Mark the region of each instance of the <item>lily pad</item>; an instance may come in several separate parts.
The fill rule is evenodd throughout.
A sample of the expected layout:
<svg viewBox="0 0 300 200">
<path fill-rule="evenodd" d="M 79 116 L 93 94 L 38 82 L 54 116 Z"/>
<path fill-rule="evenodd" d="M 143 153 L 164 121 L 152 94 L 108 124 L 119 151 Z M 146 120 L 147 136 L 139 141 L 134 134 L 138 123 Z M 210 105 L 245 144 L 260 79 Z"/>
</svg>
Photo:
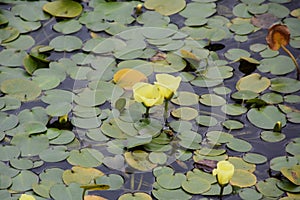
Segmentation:
<svg viewBox="0 0 300 200">
<path fill-rule="evenodd" d="M 84 167 L 96 167 L 101 165 L 104 158 L 103 154 L 97 150 L 95 149 L 88 148 L 84 148 L 79 151 L 80 150 L 72 150 L 70 153 L 70 155 L 67 160 L 70 164 L 74 165 L 78 165 Z"/>
<path fill-rule="evenodd" d="M 149 194 L 140 192 L 136 192 L 134 193 L 127 193 L 122 195 L 117 199 L 120 200 L 152 200 L 151 196 Z"/>
<path fill-rule="evenodd" d="M 58 36 L 50 41 L 49 46 L 53 47 L 55 51 L 62 52 L 60 51 L 65 51 L 69 52 L 80 49 L 82 46 L 82 40 L 75 36 Z"/>
<path fill-rule="evenodd" d="M 270 163 L 270 167 L 272 170 L 279 171 L 284 167 L 291 167 L 297 164 L 298 160 L 294 157 L 288 156 L 279 156 L 281 157 L 276 157 L 271 160 Z"/>
<path fill-rule="evenodd" d="M 49 2 L 44 5 L 43 8 L 44 11 L 56 17 L 71 18 L 73 18 L 81 14 L 83 8 L 82 7 L 80 3 L 70 0 L 62 0 L 64 1 L 59 1 Z"/>
<path fill-rule="evenodd" d="M 270 90 L 277 92 L 284 93 L 292 93 L 300 90 L 300 81 L 293 79 L 285 77 L 277 77 L 279 78 L 275 78 L 271 79 L 271 85 Z"/>
<path fill-rule="evenodd" d="M 17 79 L 10 79 L 3 81 L 0 88 L 2 92 L 7 94 L 12 97 L 14 97 L 22 101 L 31 101 L 36 99 L 41 93 L 41 89 L 37 86 L 31 81 L 24 79 L 19 79 L 15 78 Z"/>
<path fill-rule="evenodd" d="M 65 184 L 70 185 L 70 183 L 77 183 L 82 185 L 86 185 L 88 184 L 95 179 L 104 175 L 100 170 L 93 168 L 88 168 L 77 166 L 75 166 L 71 168 L 73 169 L 67 170 L 65 170 L 62 176 L 63 180 Z"/>
<path fill-rule="evenodd" d="M 271 106 L 267 106 L 259 109 L 256 108 L 253 108 L 248 111 L 247 116 L 250 122 L 256 126 L 260 128 L 267 129 L 273 129 L 274 125 L 279 121 L 283 124 L 281 125 L 285 127 L 286 121 L 285 115 L 280 112 L 277 107 Z"/>
<path fill-rule="evenodd" d="M 124 156 L 126 161 L 129 165 L 135 169 L 142 171 L 147 171 L 152 170 L 155 166 L 156 168 L 156 164 L 150 162 L 148 156 L 149 156 L 147 152 L 140 150 L 136 150 L 132 152 L 125 152 Z"/>
<path fill-rule="evenodd" d="M 259 93 L 265 90 L 270 86 L 271 82 L 268 78 L 264 77 L 257 73 L 252 73 L 254 74 L 251 74 L 242 78 L 237 82 L 236 87 L 239 91 L 242 90 L 247 90 Z"/>
<path fill-rule="evenodd" d="M 284 192 L 277 187 L 276 184 L 280 181 L 274 178 L 269 178 L 263 181 L 259 181 L 256 185 L 256 187 L 260 193 L 267 197 L 272 197 L 276 198 L 282 195 Z"/>
<path fill-rule="evenodd" d="M 188 107 L 181 107 L 177 109 L 176 109 L 171 112 L 174 117 L 184 120 L 188 121 L 193 119 L 197 117 L 198 115 L 198 111 L 196 109 Z"/>
<path fill-rule="evenodd" d="M 205 94 L 200 96 L 200 101 L 199 99 L 200 103 L 201 103 L 207 106 L 221 106 L 225 104 L 226 102 L 226 100 L 222 97 L 218 95 L 212 94 Z"/>
<path fill-rule="evenodd" d="M 300 165 L 296 165 L 289 167 L 284 167 L 280 169 L 282 170 L 280 170 L 283 175 L 293 183 L 294 183 L 294 184 L 299 186 L 300 184 Z"/>
<path fill-rule="evenodd" d="M 189 179 L 182 182 L 182 188 L 189 193 L 194 194 L 200 194 L 204 192 L 207 192 L 210 188 L 211 187 L 210 183 L 206 180 L 196 176 L 190 178 Z"/>
<path fill-rule="evenodd" d="M 148 0 L 145 2 L 145 6 L 147 9 L 151 9 L 154 10 L 163 15 L 171 15 L 177 13 L 183 9 L 185 8 L 186 2 L 183 0 L 177 0 L 175 1 L 171 0 L 163 1 L 153 0 Z"/>
<path fill-rule="evenodd" d="M 264 141 L 269 142 L 278 142 L 284 140 L 286 138 L 285 134 L 280 133 L 278 132 L 268 131 L 265 131 L 261 132 L 261 137 Z"/>
<path fill-rule="evenodd" d="M 263 59 L 258 67 L 258 69 L 262 72 L 269 72 L 275 75 L 283 75 L 293 71 L 294 69 L 295 71 L 295 66 L 293 62 L 290 57 L 279 55 L 281 56 L 279 56 L 272 58 L 267 58 Z"/>
<path fill-rule="evenodd" d="M 233 176 L 231 180 L 230 179 L 230 184 L 236 186 L 243 188 L 250 187 L 256 184 L 256 180 L 257 180 L 255 175 L 246 170 L 239 169 L 235 169 L 234 175 Z"/>
<path fill-rule="evenodd" d="M 267 162 L 268 159 L 266 159 L 268 158 L 260 154 L 254 153 L 248 153 L 243 156 L 243 160 L 244 160 L 249 163 L 256 164 L 261 164 Z"/>
</svg>

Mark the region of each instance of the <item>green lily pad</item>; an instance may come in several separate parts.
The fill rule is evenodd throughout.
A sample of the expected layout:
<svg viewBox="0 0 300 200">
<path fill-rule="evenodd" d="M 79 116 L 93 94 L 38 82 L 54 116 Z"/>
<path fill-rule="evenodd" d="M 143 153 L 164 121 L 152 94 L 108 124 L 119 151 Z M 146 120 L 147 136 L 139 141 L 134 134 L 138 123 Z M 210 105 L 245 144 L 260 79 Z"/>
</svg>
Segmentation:
<svg viewBox="0 0 300 200">
<path fill-rule="evenodd" d="M 136 192 L 134 193 L 126 193 L 122 195 L 117 199 L 119 200 L 152 200 L 152 198 L 149 194 L 141 192 Z"/>
<path fill-rule="evenodd" d="M 158 0 L 148 0 L 145 2 L 145 6 L 147 9 L 154 10 L 163 15 L 171 15 L 177 13 L 183 9 L 185 8 L 186 4 L 187 3 L 183 0 L 178 0 L 174 1 L 170 0 L 164 1 L 163 2 Z"/>
<path fill-rule="evenodd" d="M 48 137 L 43 134 L 35 135 L 30 135 L 26 134 L 22 133 L 24 134 L 18 134 L 13 137 L 11 141 L 11 144 L 15 145 L 20 148 L 22 157 L 23 156 L 32 156 L 37 155 L 42 151 L 48 148 L 49 144 L 49 142 Z"/>
<path fill-rule="evenodd" d="M 37 183 L 38 181 L 38 176 L 34 173 L 30 171 L 26 170 L 22 170 L 19 174 L 12 179 L 12 184 L 10 188 L 15 191 L 19 191 L 21 192 L 32 189 L 32 184 Z"/>
<path fill-rule="evenodd" d="M 283 98 L 280 94 L 274 93 L 265 93 L 265 94 L 261 96 L 261 99 L 269 104 L 276 104 L 281 103 L 283 102 Z"/>
<path fill-rule="evenodd" d="M 60 51 L 65 51 L 69 52 L 80 49 L 82 47 L 82 43 L 81 39 L 75 36 L 58 36 L 50 41 L 49 46 L 53 47 L 55 51 L 62 52 Z"/>
<path fill-rule="evenodd" d="M 70 153 L 70 155 L 67 160 L 70 164 L 74 165 L 78 165 L 84 167 L 96 167 L 101 165 L 104 158 L 103 154 L 97 150 L 95 149 L 88 148 L 84 148 L 79 151 L 80 150 L 72 150 Z"/>
<path fill-rule="evenodd" d="M 41 93 L 41 89 L 37 86 L 31 81 L 25 79 L 21 79 L 15 78 L 17 79 L 10 79 L 3 81 L 0 88 L 2 92 L 8 94 L 8 95 L 16 98 L 22 101 L 31 101 L 36 99 Z"/>
<path fill-rule="evenodd" d="M 230 140 L 229 143 L 226 144 L 227 147 L 235 151 L 240 152 L 247 152 L 251 150 L 252 149 L 252 145 L 248 142 L 247 141 L 235 138 L 234 138 Z"/>
<path fill-rule="evenodd" d="M 71 168 L 73 169 L 67 170 L 65 170 L 62 176 L 62 178 L 65 184 L 69 185 L 72 183 L 77 183 L 82 185 L 86 185 L 88 184 L 95 179 L 104 175 L 104 173 L 97 169 L 93 168 L 89 168 L 77 166 L 75 166 Z"/>
<path fill-rule="evenodd" d="M 238 129 L 242 129 L 244 126 L 244 124 L 236 120 L 227 120 L 223 122 L 222 125 L 228 129 L 231 130 Z"/>
<path fill-rule="evenodd" d="M 71 183 L 71 184 L 67 186 L 64 184 L 59 183 L 54 185 L 50 188 L 50 196 L 54 199 L 58 200 L 75 199 L 81 199 L 82 194 L 84 189 L 80 188 L 80 185 L 76 183 Z"/>
<path fill-rule="evenodd" d="M 300 96 L 298 95 L 287 95 L 285 96 L 284 97 L 284 101 L 290 103 L 300 103 Z"/>
<path fill-rule="evenodd" d="M 204 94 L 200 96 L 200 101 L 199 99 L 200 103 L 201 103 L 207 106 L 221 106 L 225 104 L 226 102 L 226 101 L 223 97 L 213 94 Z"/>
<path fill-rule="evenodd" d="M 11 177 L 7 176 L 8 175 L 1 174 L 0 177 L 1 178 L 0 187 L 1 191 L 2 189 L 6 189 L 11 186 L 12 182 L 12 181 Z M 0 195 L 2 198 L 1 194 Z"/>
<path fill-rule="evenodd" d="M 206 180 L 196 176 L 192 177 L 189 178 L 189 179 L 182 182 L 182 188 L 189 193 L 194 194 L 200 194 L 204 192 L 207 192 L 210 188 L 211 187 L 210 183 Z"/>
<path fill-rule="evenodd" d="M 67 114 L 71 111 L 72 107 L 73 106 L 69 103 L 65 102 L 60 102 L 62 103 L 55 104 L 51 104 L 47 106 L 46 110 L 47 114 L 54 117 L 55 116 L 63 116 Z"/>
<path fill-rule="evenodd" d="M 13 41 L 8 43 L 2 44 L 4 46 L 8 49 L 11 48 L 9 49 L 22 50 L 26 50 L 32 47 L 35 43 L 35 41 L 31 36 L 27 35 L 22 35 L 17 38 L 17 39 Z"/>
<path fill-rule="evenodd" d="M 153 196 L 160 200 L 167 199 L 171 199 L 175 197 L 181 200 L 188 200 L 192 198 L 192 196 L 188 194 L 183 190 L 181 188 L 173 190 L 169 190 L 161 188 L 156 189 L 158 190 L 154 189 L 152 192 Z"/>
<path fill-rule="evenodd" d="M 266 162 L 267 162 L 268 159 L 266 159 L 268 158 L 260 154 L 254 153 L 247 153 L 243 156 L 243 160 L 249 163 L 256 164 L 262 164 Z"/>
<path fill-rule="evenodd" d="M 237 60 L 241 58 L 242 57 L 249 57 L 251 56 L 250 53 L 242 49 L 230 49 L 224 54 L 227 59 L 232 60 Z"/>
<path fill-rule="evenodd" d="M 237 83 L 236 86 L 237 90 L 247 90 L 259 93 L 265 90 L 270 86 L 271 82 L 268 78 L 264 77 L 257 73 L 253 73 L 240 79 Z"/>
<path fill-rule="evenodd" d="M 251 187 L 251 186 L 255 185 L 257 180 L 255 175 L 252 173 L 246 170 L 239 169 L 235 169 L 234 174 L 231 180 L 230 179 L 230 184 L 234 186 L 237 186 L 243 188 Z"/>
<path fill-rule="evenodd" d="M 267 129 L 273 129 L 274 125 L 279 121 L 283 124 L 281 125 L 285 127 L 286 121 L 285 115 L 280 112 L 277 107 L 271 106 L 267 106 L 259 109 L 255 108 L 250 109 L 247 114 L 247 116 L 250 122 L 254 125 L 260 128 Z"/>
<path fill-rule="evenodd" d="M 298 193 L 300 192 L 300 186 L 298 185 L 296 185 L 290 182 L 291 181 L 284 180 L 282 181 L 277 183 L 277 187 L 278 187 L 282 190 L 287 191 L 285 192 Z"/>
<path fill-rule="evenodd" d="M 162 152 L 151 152 L 149 155 L 149 159 L 152 163 L 156 164 L 160 164 L 162 165 L 166 163 L 168 158 L 166 154 Z"/>
<path fill-rule="evenodd" d="M 30 160 L 26 158 L 16 158 L 11 160 L 10 161 L 10 165 L 15 168 L 18 169 L 23 169 L 21 170 L 29 169 L 33 168 L 34 165 L 32 160 Z"/>
<path fill-rule="evenodd" d="M 279 55 L 281 56 L 279 56 L 272 58 L 267 58 L 262 60 L 260 65 L 257 68 L 262 72 L 269 72 L 275 75 L 283 75 L 293 71 L 294 69 L 295 71 L 295 66 L 291 58 L 287 56 Z"/>
<path fill-rule="evenodd" d="M 20 155 L 20 151 L 17 147 L 13 146 L 0 146 L 0 149 L 2 153 L 0 156 L 0 160 L 3 161 L 8 161 L 12 159 L 16 158 Z"/>
<path fill-rule="evenodd" d="M 6 66 L 10 66 L 14 67 L 17 66 L 21 66 L 23 61 L 23 58 L 27 55 L 25 51 L 20 51 L 12 49 L 5 49 L 7 50 L 2 50 L 0 53 L 0 64 Z"/>
<path fill-rule="evenodd" d="M 286 138 L 285 134 L 279 133 L 280 132 L 266 131 L 262 131 L 261 134 L 261 139 L 262 139 L 267 142 L 278 142 L 284 140 Z"/>
<path fill-rule="evenodd" d="M 243 105 L 237 104 L 226 104 L 222 106 L 221 109 L 224 113 L 229 115 L 236 116 L 241 115 L 247 112 L 247 108 L 242 106 Z"/>
<path fill-rule="evenodd" d="M 277 77 L 279 78 L 275 78 L 271 79 L 271 85 L 270 90 L 277 92 L 284 93 L 292 93 L 297 91 L 300 90 L 300 81 L 293 79 L 285 77 Z"/>
<path fill-rule="evenodd" d="M 108 156 L 103 159 L 103 164 L 110 168 L 120 170 L 124 169 L 125 161 L 124 157 L 120 155 L 116 155 L 113 157 L 108 157 Z"/>
<path fill-rule="evenodd" d="M 180 92 L 179 91 L 175 97 L 171 99 L 172 103 L 174 103 L 178 105 L 185 106 L 189 106 L 198 104 L 199 96 L 191 92 L 181 91 Z"/>
<path fill-rule="evenodd" d="M 212 184 L 210 189 L 206 192 L 201 194 L 203 195 L 212 196 L 216 196 L 220 194 L 221 186 L 220 188 L 219 184 Z M 223 194 L 223 195 L 227 195 L 231 194 L 233 190 L 231 185 L 229 183 L 228 185 L 224 187 Z"/>
<path fill-rule="evenodd" d="M 277 198 L 283 194 L 284 192 L 277 187 L 276 184 L 280 181 L 274 178 L 269 178 L 263 181 L 259 181 L 256 185 L 257 190 L 262 194 L 267 197 L 270 197 Z"/>
<path fill-rule="evenodd" d="M 202 1 L 200 2 L 195 2 L 187 4 L 186 8 L 182 11 L 180 13 L 181 16 L 186 17 L 184 18 L 196 17 L 199 19 L 203 19 L 212 15 L 216 12 L 216 5 L 213 3 L 202 3 Z"/>
<path fill-rule="evenodd" d="M 64 1 L 59 1 L 49 2 L 44 5 L 43 8 L 44 11 L 56 17 L 71 18 L 73 18 L 81 14 L 83 8 L 82 7 L 80 3 L 70 0 L 62 0 Z"/>
<path fill-rule="evenodd" d="M 48 162 L 57 162 L 65 160 L 69 155 L 69 152 L 67 151 L 67 147 L 63 146 L 53 146 L 55 147 L 50 147 L 47 149 L 41 152 L 40 152 L 39 156 L 43 161 Z"/>
<path fill-rule="evenodd" d="M 240 198 L 244 200 L 250 199 L 253 200 L 257 200 L 261 199 L 263 195 L 255 190 L 256 189 L 248 188 L 244 188 L 240 190 L 239 193 Z"/>
<path fill-rule="evenodd" d="M 177 173 L 173 175 L 171 174 L 165 174 L 158 176 L 156 180 L 158 184 L 162 187 L 166 189 L 177 189 L 181 187 L 181 185 L 186 178 L 184 174 L 178 173 Z"/>
<path fill-rule="evenodd" d="M 211 142 L 216 143 L 226 143 L 230 142 L 233 138 L 234 137 L 230 134 L 225 132 L 219 131 L 211 131 L 207 133 L 206 136 Z"/>
<path fill-rule="evenodd" d="M 235 99 L 245 100 L 252 99 L 253 99 L 259 96 L 260 95 L 256 92 L 249 90 L 242 90 L 238 91 L 232 94 L 231 97 Z"/>
<path fill-rule="evenodd" d="M 298 160 L 294 157 L 288 156 L 279 156 L 281 157 L 276 157 L 271 160 L 270 163 L 270 167 L 272 170 L 279 171 L 284 167 L 291 167 L 297 164 Z"/>
<path fill-rule="evenodd" d="M 147 171 L 152 170 L 155 166 L 156 168 L 156 164 L 150 162 L 148 156 L 150 155 L 146 152 L 141 150 L 136 150 L 132 152 L 125 152 L 124 156 L 126 161 L 129 165 L 135 169 L 142 171 Z"/>
<path fill-rule="evenodd" d="M 15 127 L 18 123 L 19 122 L 18 117 L 17 117 L 14 115 L 10 115 L 3 112 L 0 112 L 0 121 L 1 119 L 0 124 L 0 131 L 6 131 L 11 129 Z"/>
<path fill-rule="evenodd" d="M 198 111 L 196 109 L 188 107 L 182 107 L 178 108 L 172 111 L 171 113 L 174 117 L 179 118 L 179 119 L 188 121 L 193 119 L 197 117 L 198 115 Z"/>
<path fill-rule="evenodd" d="M 67 20 L 65 21 L 61 21 L 53 26 L 53 29 L 64 34 L 69 34 L 74 33 L 78 31 L 82 28 L 82 25 L 76 20 Z"/>
<path fill-rule="evenodd" d="M 218 120 L 215 117 L 203 115 L 200 115 L 195 119 L 198 124 L 204 126 L 208 126 L 208 127 L 217 125 L 218 124 Z"/>
<path fill-rule="evenodd" d="M 297 155 L 300 154 L 300 149 L 299 151 L 300 147 L 299 149 L 300 145 L 300 141 L 299 138 L 296 138 L 292 140 L 286 147 L 286 151 L 291 154 L 293 155 Z"/>
</svg>

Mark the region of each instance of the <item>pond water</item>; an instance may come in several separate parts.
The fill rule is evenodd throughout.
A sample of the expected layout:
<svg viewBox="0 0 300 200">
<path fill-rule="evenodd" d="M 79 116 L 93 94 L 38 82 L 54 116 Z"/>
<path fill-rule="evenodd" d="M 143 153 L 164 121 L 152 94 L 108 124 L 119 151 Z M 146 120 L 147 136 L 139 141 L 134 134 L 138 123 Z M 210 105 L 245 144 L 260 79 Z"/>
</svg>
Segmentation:
<svg viewBox="0 0 300 200">
<path fill-rule="evenodd" d="M 289 28 L 291 38 L 287 47 L 299 63 L 300 49 L 300 2 L 296 0 L 186 0 L 162 1 L 148 0 L 144 2 L 134 1 L 108 1 L 102 0 L 80 1 L 52 4 L 46 1 L 6 1 L 0 2 L 0 193 L 0 199 L 17 199 L 24 193 L 34 196 L 37 200 L 48 199 L 82 199 L 83 187 L 91 187 L 84 192 L 93 200 L 102 199 L 163 199 L 219 199 L 219 186 L 215 177 L 210 174 L 219 160 L 228 160 L 235 166 L 235 173 L 229 185 L 225 187 L 223 199 L 300 199 L 300 139 L 299 135 L 300 111 L 300 83 L 296 78 L 296 66 L 282 47 L 277 51 L 270 50 L 265 39 L 272 23 L 283 23 Z M 146 80 L 151 84 L 157 81 L 156 74 L 168 74 L 181 77 L 180 85 L 169 104 L 167 122 L 164 124 L 164 105 L 151 106 L 149 121 L 144 119 L 145 108 L 133 98 L 132 87 L 134 80 Z M 101 190 L 101 185 L 108 185 L 111 189 Z M 123 69 L 129 70 L 122 76 L 119 72 Z M 139 11 L 139 3 L 144 5 Z M 279 128 L 275 128 L 276 123 L 280 123 Z"/>
</svg>

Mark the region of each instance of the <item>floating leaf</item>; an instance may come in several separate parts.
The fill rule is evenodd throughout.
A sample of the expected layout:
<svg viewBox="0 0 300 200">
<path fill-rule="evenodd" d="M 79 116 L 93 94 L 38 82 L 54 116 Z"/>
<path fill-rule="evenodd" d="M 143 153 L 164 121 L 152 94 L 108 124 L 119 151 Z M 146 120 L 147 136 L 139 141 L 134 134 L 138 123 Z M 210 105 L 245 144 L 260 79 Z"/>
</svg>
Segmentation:
<svg viewBox="0 0 300 200">
<path fill-rule="evenodd" d="M 83 191 L 82 187 L 81 189 L 80 186 L 80 185 L 75 183 L 71 183 L 69 186 L 65 186 L 67 185 L 59 183 L 61 184 L 56 184 L 51 187 L 50 190 L 50 196 L 54 199 L 58 200 L 75 199 L 81 199 Z"/>
<path fill-rule="evenodd" d="M 37 183 L 38 181 L 38 176 L 34 173 L 30 171 L 26 170 L 22 170 L 19 174 L 12 179 L 12 186 L 9 188 L 15 191 L 20 191 L 20 192 L 32 189 L 32 184 Z"/>
<path fill-rule="evenodd" d="M 279 121 L 283 124 L 281 125 L 285 127 L 286 121 L 285 115 L 280 112 L 276 107 L 272 106 L 267 106 L 259 109 L 255 108 L 250 109 L 247 114 L 247 116 L 250 122 L 256 126 L 265 129 L 273 129 L 274 125 Z"/>
<path fill-rule="evenodd" d="M 145 2 L 145 6 L 147 9 L 151 9 L 154 10 L 163 15 L 171 15 L 177 13 L 183 9 L 185 8 L 186 2 L 183 0 L 168 0 L 161 2 L 163 1 L 155 0 L 148 0 Z"/>
<path fill-rule="evenodd" d="M 95 149 L 88 148 L 84 148 L 79 151 L 77 150 L 72 150 L 70 153 L 70 155 L 67 160 L 70 164 L 74 165 L 78 165 L 84 167 L 96 167 L 101 165 L 104 157 L 102 153 Z"/>
<path fill-rule="evenodd" d="M 59 1 L 49 2 L 44 5 L 43 8 L 44 11 L 56 17 L 73 18 L 81 14 L 83 8 L 82 7 L 80 3 L 70 0 L 62 0 L 64 1 Z"/>
<path fill-rule="evenodd" d="M 200 194 L 204 192 L 207 192 L 210 188 L 211 187 L 210 183 L 206 180 L 202 178 L 195 176 L 191 177 L 189 179 L 182 182 L 182 188 L 189 193 L 194 194 Z"/>
<path fill-rule="evenodd" d="M 118 71 L 114 74 L 114 76 L 113 80 L 116 84 L 125 89 L 132 89 L 132 87 L 135 83 L 142 82 L 147 82 L 147 77 L 141 72 L 134 69 L 131 69 L 125 68 Z"/>
<path fill-rule="evenodd" d="M 179 91 L 175 97 L 171 99 L 172 103 L 174 103 L 178 105 L 185 106 L 189 106 L 198 104 L 199 96 L 191 92 L 183 91 Z"/>
<path fill-rule="evenodd" d="M 156 164 L 151 163 L 148 159 L 149 154 L 144 151 L 140 150 L 136 150 L 132 152 L 125 152 L 124 156 L 126 161 L 129 165 L 135 169 L 142 171 L 147 171 L 152 170 L 155 166 L 156 168 Z"/>
<path fill-rule="evenodd" d="M 264 141 L 269 142 L 278 142 L 284 140 L 286 138 L 285 134 L 280 133 L 278 132 L 268 131 L 265 131 L 261 132 L 261 137 Z"/>
<path fill-rule="evenodd" d="M 169 190 L 161 188 L 157 189 L 154 189 L 152 192 L 153 196 L 157 198 L 158 199 L 171 199 L 175 197 L 181 200 L 188 200 L 192 198 L 192 196 L 188 194 L 183 190 L 181 189 Z"/>
<path fill-rule="evenodd" d="M 250 187 L 256 184 L 256 180 L 257 180 L 255 175 L 246 170 L 239 169 L 235 169 L 234 174 L 231 180 L 230 179 L 230 184 L 236 186 L 243 188 Z"/>
<path fill-rule="evenodd" d="M 300 184 L 300 165 L 293 165 L 295 166 L 288 167 L 284 167 L 280 169 L 281 173 L 294 184 L 299 186 Z"/>
<path fill-rule="evenodd" d="M 136 192 L 134 193 L 127 193 L 122 195 L 117 199 L 120 200 L 152 200 L 151 196 L 149 194 L 140 192 Z"/>
<path fill-rule="evenodd" d="M 237 82 L 236 87 L 239 91 L 242 90 L 247 90 L 259 93 L 265 90 L 270 86 L 271 82 L 268 78 L 264 77 L 261 77 L 261 75 L 257 73 L 252 73 L 254 74 L 251 74 L 242 78 Z"/>
<path fill-rule="evenodd" d="M 283 93 L 292 93 L 297 91 L 300 90 L 300 81 L 293 79 L 285 77 L 277 77 L 279 78 L 275 78 L 271 79 L 271 85 L 270 89 L 273 91 Z"/>
<path fill-rule="evenodd" d="M 267 162 L 268 159 L 264 156 L 260 154 L 252 153 L 248 153 L 243 156 L 243 160 L 244 160 L 249 163 L 256 164 L 261 164 Z"/>
<path fill-rule="evenodd" d="M 184 120 L 187 120 L 188 121 L 193 119 L 197 117 L 198 113 L 198 111 L 196 109 L 188 107 L 181 107 L 171 112 L 174 117 Z"/>
<path fill-rule="evenodd" d="M 9 79 L 4 81 L 3 81 L 0 88 L 2 92 L 7 94 L 18 99 L 22 101 L 30 101 L 34 100 L 40 95 L 41 91 L 42 90 L 31 81 L 24 79 Z"/>
<path fill-rule="evenodd" d="M 294 157 L 288 156 L 279 156 L 281 157 L 276 157 L 271 160 L 270 163 L 270 167 L 272 170 L 279 171 L 284 167 L 291 167 L 297 164 L 298 160 Z"/>
<path fill-rule="evenodd" d="M 251 150 L 252 149 L 252 145 L 249 143 L 247 141 L 235 138 L 231 139 L 229 143 L 226 144 L 227 147 L 235 151 L 240 152 L 247 152 Z"/>
<path fill-rule="evenodd" d="M 239 191 L 239 195 L 241 198 L 247 200 L 245 199 L 257 200 L 261 199 L 263 195 L 255 190 L 256 189 L 248 188 L 244 188 Z"/>
<path fill-rule="evenodd" d="M 291 58 L 288 58 L 290 57 L 279 55 L 281 56 L 279 56 L 272 58 L 267 58 L 262 60 L 261 63 L 258 67 L 258 69 L 262 72 L 269 72 L 275 75 L 283 75 L 293 71 L 295 68 L 295 66 Z"/>
<path fill-rule="evenodd" d="M 77 183 L 82 185 L 86 185 L 89 184 L 97 178 L 104 175 L 102 172 L 97 169 L 93 168 L 86 168 L 78 166 L 74 166 L 71 170 L 65 170 L 62 177 L 65 184 L 70 185 L 70 183 Z"/>
<path fill-rule="evenodd" d="M 228 121 L 224 121 L 222 124 L 223 126 L 230 130 L 238 129 L 242 129 L 244 126 L 244 124 L 238 121 L 234 120 L 226 120 Z"/>
<path fill-rule="evenodd" d="M 259 181 L 256 185 L 256 187 L 260 193 L 267 197 L 272 197 L 276 198 L 282 195 L 284 192 L 277 187 L 276 184 L 280 181 L 274 178 L 269 178 L 263 181 Z"/>
<path fill-rule="evenodd" d="M 200 101 L 199 99 L 200 103 L 201 103 L 207 106 L 221 106 L 225 104 L 226 102 L 226 101 L 223 97 L 213 94 L 205 94 L 200 96 Z"/>
<path fill-rule="evenodd" d="M 49 46 L 53 47 L 55 50 L 56 51 L 65 51 L 69 52 L 80 49 L 82 46 L 82 40 L 75 36 L 63 36 L 63 35 L 55 38 L 50 41 Z"/>
</svg>

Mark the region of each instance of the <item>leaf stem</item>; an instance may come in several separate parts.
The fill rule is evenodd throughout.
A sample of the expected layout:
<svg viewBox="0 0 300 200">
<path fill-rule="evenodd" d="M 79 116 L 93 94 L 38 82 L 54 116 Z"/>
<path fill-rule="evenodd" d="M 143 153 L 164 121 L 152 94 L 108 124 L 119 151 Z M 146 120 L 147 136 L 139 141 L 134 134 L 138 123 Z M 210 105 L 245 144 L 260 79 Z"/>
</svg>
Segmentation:
<svg viewBox="0 0 300 200">
<path fill-rule="evenodd" d="M 164 116 L 163 114 L 165 124 L 167 124 L 168 112 L 168 108 L 169 100 L 165 100 L 164 111 Z"/>
<path fill-rule="evenodd" d="M 224 186 L 220 184 L 219 183 L 220 187 L 221 187 L 219 196 L 220 200 L 222 200 L 224 188 Z"/>
<path fill-rule="evenodd" d="M 297 80 L 299 80 L 300 70 L 299 66 L 295 58 L 291 52 L 283 45 L 281 43 L 281 48 L 288 54 L 294 63 L 296 67 L 297 71 Z"/>
<path fill-rule="evenodd" d="M 144 116 L 147 120 L 149 117 L 149 113 L 150 107 L 146 106 L 145 105 L 146 111 Z"/>
</svg>

